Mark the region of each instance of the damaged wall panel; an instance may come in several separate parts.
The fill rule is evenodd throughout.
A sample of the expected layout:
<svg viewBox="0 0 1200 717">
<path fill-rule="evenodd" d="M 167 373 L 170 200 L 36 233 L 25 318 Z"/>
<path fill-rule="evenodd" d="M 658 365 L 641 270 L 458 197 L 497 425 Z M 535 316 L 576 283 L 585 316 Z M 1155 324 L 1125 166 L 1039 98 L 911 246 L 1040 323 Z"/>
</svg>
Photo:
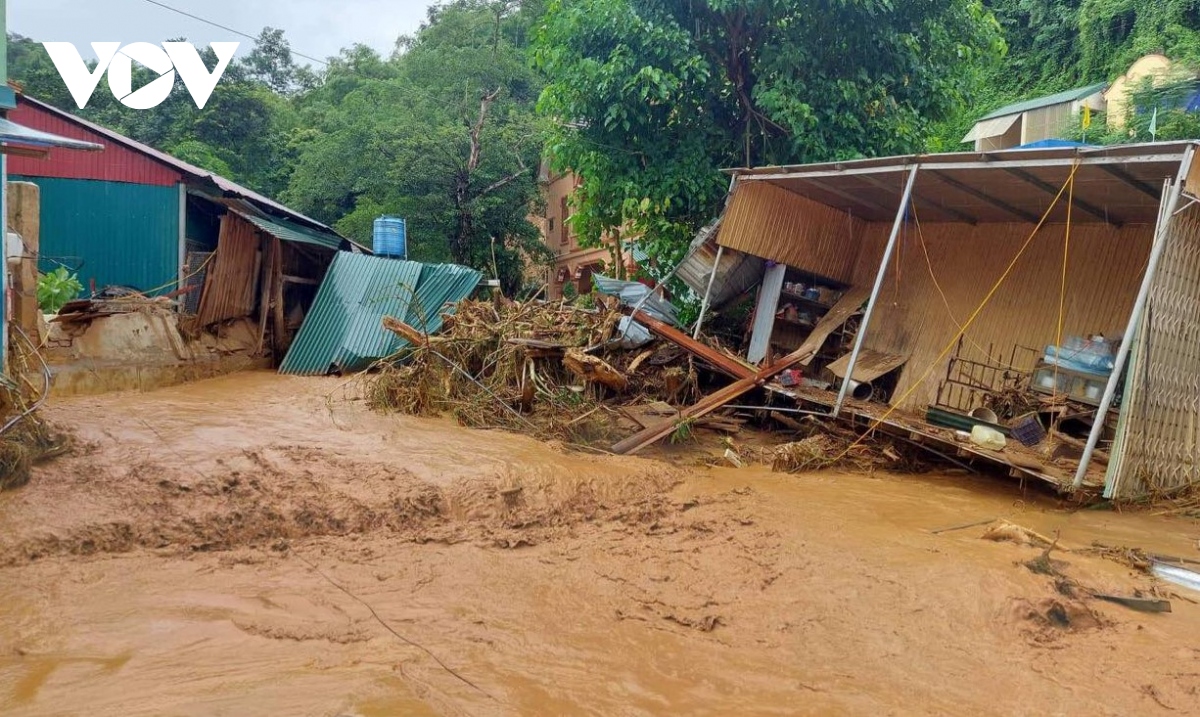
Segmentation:
<svg viewBox="0 0 1200 717">
<path fill-rule="evenodd" d="M 255 290 L 260 260 L 258 256 L 260 241 L 258 233 L 254 226 L 233 214 L 226 214 L 221 220 L 221 227 L 216 254 L 207 270 L 207 274 L 198 312 L 198 325 L 206 326 L 225 320 L 252 315 L 256 305 Z"/>
<path fill-rule="evenodd" d="M 898 400 L 935 360 L 938 366 L 900 407 L 919 412 L 936 400 L 937 386 L 945 376 L 948 358 L 937 359 L 1004 271 L 1034 228 L 1032 224 L 981 224 L 923 223 L 924 248 L 913 222 L 903 228 L 895 256 L 888 269 L 865 345 L 879 352 L 909 356 L 894 395 Z M 1104 224 L 1074 224 L 1071 229 L 1063 332 L 1064 336 L 1101 333 L 1113 339 L 1124 333 L 1149 252 L 1153 227 L 1133 224 L 1120 229 Z M 1056 340 L 1065 232 L 1065 225 L 1047 225 L 1039 232 L 1002 285 L 971 326 L 964 341 L 963 355 L 983 362 L 992 350 L 992 362 L 1009 363 L 1015 345 L 1040 350 Z M 871 223 L 855 267 L 853 284 L 872 282 L 891 227 Z M 1018 370 L 1032 370 L 1036 356 L 1029 352 L 1017 353 Z"/>
<path fill-rule="evenodd" d="M 838 282 L 852 283 L 860 242 L 866 223 L 844 212 L 813 201 L 766 182 L 749 181 L 738 184 L 723 218 L 718 240 L 721 245 L 783 263 Z"/>
</svg>

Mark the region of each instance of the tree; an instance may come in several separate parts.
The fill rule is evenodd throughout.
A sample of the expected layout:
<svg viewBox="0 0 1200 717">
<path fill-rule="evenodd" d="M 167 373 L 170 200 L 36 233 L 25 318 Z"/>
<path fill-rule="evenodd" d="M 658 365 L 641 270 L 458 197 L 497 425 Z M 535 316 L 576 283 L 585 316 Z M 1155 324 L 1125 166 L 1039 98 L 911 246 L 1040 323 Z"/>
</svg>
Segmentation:
<svg viewBox="0 0 1200 717">
<path fill-rule="evenodd" d="M 311 89 L 317 84 L 318 78 L 309 68 L 299 65 L 295 62 L 290 44 L 280 29 L 266 27 L 260 33 L 251 51 L 239 63 L 244 79 L 262 84 L 276 93 L 287 96 Z"/>
<path fill-rule="evenodd" d="M 790 0 L 554 0 L 535 43 L 535 63 L 548 77 L 538 108 L 553 122 L 548 151 L 558 169 L 575 171 L 584 178 L 573 221 L 581 238 L 594 243 L 618 227 L 643 235 L 651 254 L 670 260 L 680 255 L 695 230 L 716 212 L 727 181 L 717 172 L 720 167 L 806 162 L 909 152 L 922 149 L 931 123 L 950 115 L 966 101 L 977 77 L 974 66 L 1002 48 L 995 22 L 975 0 L 859 0 L 851 3 Z"/>
<path fill-rule="evenodd" d="M 519 3 L 462 0 L 433 8 L 419 32 L 398 42 L 397 53 L 386 61 L 363 47 L 346 54 L 330 69 L 323 86 L 300 100 L 306 119 L 314 120 L 314 131 L 305 136 L 286 198 L 299 208 L 328 221 L 355 238 L 368 241 L 373 218 L 385 213 L 407 216 L 412 257 L 428 260 L 450 260 L 496 274 L 506 291 L 516 291 L 522 283 L 526 257 L 543 258 L 546 250 L 528 217 L 538 198 L 537 171 L 541 141 L 533 109 L 540 87 L 526 60 L 525 48 L 518 43 L 529 22 Z"/>
</svg>

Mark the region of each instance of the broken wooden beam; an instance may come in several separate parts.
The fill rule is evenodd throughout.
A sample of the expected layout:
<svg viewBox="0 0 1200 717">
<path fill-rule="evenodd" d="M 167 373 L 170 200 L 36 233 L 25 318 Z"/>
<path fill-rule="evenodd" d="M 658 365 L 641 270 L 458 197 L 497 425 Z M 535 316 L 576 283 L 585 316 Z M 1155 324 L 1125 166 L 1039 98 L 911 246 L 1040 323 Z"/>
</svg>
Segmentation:
<svg viewBox="0 0 1200 717">
<path fill-rule="evenodd" d="M 631 312 L 632 318 L 645 325 L 652 333 L 676 345 L 708 363 L 715 368 L 736 379 L 742 379 L 754 375 L 754 368 L 736 359 L 693 339 L 689 336 L 670 325 L 657 319 L 643 311 Z"/>
<path fill-rule="evenodd" d="M 619 392 L 626 390 L 628 386 L 628 379 L 604 360 L 587 354 L 577 348 L 572 348 L 567 350 L 563 360 L 564 365 L 581 380 L 599 383 Z"/>
<path fill-rule="evenodd" d="M 618 454 L 633 453 L 669 435 L 681 423 L 704 416 L 720 408 L 753 389 L 764 385 L 767 381 L 785 370 L 811 357 L 816 351 L 806 346 L 800 348 L 777 362 L 731 384 L 706 397 L 696 404 L 680 412 L 678 420 L 663 421 L 619 442 L 612 447 L 612 452 Z"/>
<path fill-rule="evenodd" d="M 390 316 L 384 316 L 382 319 L 382 325 L 384 329 L 393 333 L 402 338 L 408 340 L 413 346 L 425 346 L 428 342 L 428 338 L 425 334 L 408 324 L 400 320 Z"/>
</svg>

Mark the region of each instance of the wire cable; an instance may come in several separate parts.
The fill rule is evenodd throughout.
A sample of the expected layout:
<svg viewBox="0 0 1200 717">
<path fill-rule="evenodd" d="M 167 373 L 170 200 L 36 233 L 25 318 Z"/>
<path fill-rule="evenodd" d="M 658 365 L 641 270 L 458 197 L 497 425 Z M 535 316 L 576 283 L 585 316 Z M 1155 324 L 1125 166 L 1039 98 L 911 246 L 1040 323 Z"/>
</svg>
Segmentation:
<svg viewBox="0 0 1200 717">
<path fill-rule="evenodd" d="M 232 33 L 251 40 L 257 44 L 258 38 L 249 34 L 187 12 L 168 5 L 157 0 L 145 0 L 145 2 L 189 18 Z M 292 50 L 289 45 L 289 52 L 294 55 L 325 66 L 329 66 L 327 62 L 305 54 Z"/>
<path fill-rule="evenodd" d="M 39 360 L 42 366 L 43 380 L 44 385 L 41 395 L 34 403 L 21 413 L 7 422 L 0 430 L 0 435 L 6 433 L 15 425 L 39 409 L 49 397 L 51 385 L 51 372 L 40 350 L 21 327 L 14 322 L 12 326 L 24 340 Z"/>
</svg>

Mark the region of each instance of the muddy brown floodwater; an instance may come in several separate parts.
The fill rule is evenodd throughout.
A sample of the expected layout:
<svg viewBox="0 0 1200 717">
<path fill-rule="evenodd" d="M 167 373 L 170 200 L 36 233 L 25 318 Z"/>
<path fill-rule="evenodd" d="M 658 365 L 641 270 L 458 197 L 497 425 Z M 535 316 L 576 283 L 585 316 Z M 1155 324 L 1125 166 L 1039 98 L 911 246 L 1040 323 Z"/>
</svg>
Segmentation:
<svg viewBox="0 0 1200 717">
<path fill-rule="evenodd" d="M 58 401 L 47 413 L 81 440 L 79 451 L 38 469 L 30 486 L 0 496 L 0 713 L 7 715 L 766 715 L 771 714 L 1136 715 L 1200 713 L 1200 606 L 1176 593 L 1171 614 L 1147 615 L 1088 598 L 1087 589 L 1124 594 L 1156 587 L 1148 576 L 1082 549 L 1097 541 L 1198 558 L 1196 521 L 1098 511 L 1068 512 L 1009 483 L 953 476 L 774 475 L 764 470 L 697 468 L 678 447 L 654 459 L 585 456 L 518 436 L 462 429 L 445 422 L 375 414 L 345 395 L 341 381 L 245 374 L 156 392 Z M 1062 538 L 1055 565 L 1070 581 L 1034 573 L 1021 564 L 1041 552 L 1033 547 L 979 540 L 983 527 L 935 534 L 934 529 L 996 517 Z"/>
</svg>

